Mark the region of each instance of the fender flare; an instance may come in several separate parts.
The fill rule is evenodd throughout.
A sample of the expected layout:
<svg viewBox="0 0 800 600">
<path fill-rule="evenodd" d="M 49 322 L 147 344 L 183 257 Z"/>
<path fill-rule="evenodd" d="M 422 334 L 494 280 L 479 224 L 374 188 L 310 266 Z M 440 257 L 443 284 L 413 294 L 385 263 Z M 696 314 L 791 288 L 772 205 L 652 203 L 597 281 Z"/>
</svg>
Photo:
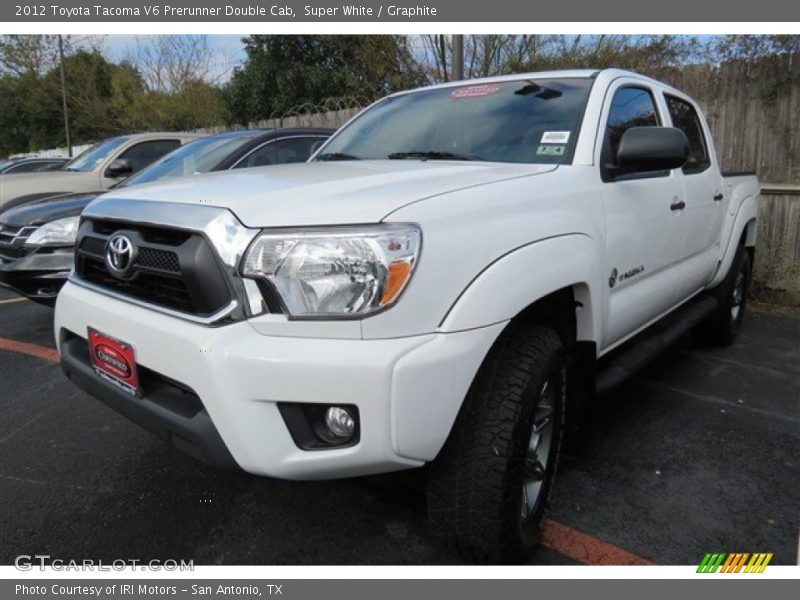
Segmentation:
<svg viewBox="0 0 800 600">
<path fill-rule="evenodd" d="M 594 239 L 584 233 L 570 233 L 535 241 L 514 249 L 496 259 L 473 279 L 451 306 L 439 325 L 439 331 L 452 332 L 474 329 L 512 319 L 535 301 L 564 288 L 573 287 L 580 309 L 577 313 L 577 330 L 578 340 L 600 341 L 601 337 L 603 303 L 602 299 L 603 281 L 602 253 Z"/>
<path fill-rule="evenodd" d="M 758 205 L 755 197 L 749 196 L 742 201 L 742 202 L 736 214 L 732 228 L 725 249 L 716 272 L 712 280 L 707 287 L 712 288 L 722 282 L 727 274 L 734 259 L 739 242 L 743 233 L 750 223 L 756 221 Z M 755 235 L 753 235 L 752 242 L 753 246 L 755 242 Z"/>
</svg>

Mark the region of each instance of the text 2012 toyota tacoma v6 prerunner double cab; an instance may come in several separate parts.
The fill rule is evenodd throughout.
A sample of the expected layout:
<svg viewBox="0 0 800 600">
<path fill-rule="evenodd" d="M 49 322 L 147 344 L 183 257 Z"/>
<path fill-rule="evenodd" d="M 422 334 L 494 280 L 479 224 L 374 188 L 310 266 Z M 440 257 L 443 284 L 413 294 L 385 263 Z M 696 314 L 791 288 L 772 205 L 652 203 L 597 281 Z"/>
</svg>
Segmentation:
<svg viewBox="0 0 800 600">
<path fill-rule="evenodd" d="M 334 135 L 308 163 L 201 176 L 111 192 L 85 210 L 77 237 L 75 272 L 58 297 L 55 328 L 63 369 L 77 385 L 178 448 L 216 466 L 237 467 L 254 474 L 293 479 L 344 477 L 427 465 L 430 519 L 477 561 L 518 561 L 538 540 L 563 438 L 581 439 L 596 394 L 624 378 L 674 338 L 695 325 L 708 342 L 730 344 L 741 324 L 753 255 L 758 184 L 754 176 L 722 177 L 707 125 L 696 104 L 680 91 L 633 73 L 611 70 L 538 73 L 448 84 L 395 94 L 370 106 Z"/>
</svg>

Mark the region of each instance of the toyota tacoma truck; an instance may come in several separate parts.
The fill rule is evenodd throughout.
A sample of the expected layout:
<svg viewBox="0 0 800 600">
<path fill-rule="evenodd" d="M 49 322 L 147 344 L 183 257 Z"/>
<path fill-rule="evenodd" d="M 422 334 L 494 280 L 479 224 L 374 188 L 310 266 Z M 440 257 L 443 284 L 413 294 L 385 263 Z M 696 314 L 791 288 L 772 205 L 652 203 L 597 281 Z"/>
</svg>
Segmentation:
<svg viewBox="0 0 800 600">
<path fill-rule="evenodd" d="M 519 561 L 538 543 L 562 445 L 586 437 L 598 398 L 691 328 L 712 344 L 731 344 L 742 323 L 756 237 L 758 182 L 753 175 L 722 176 L 701 108 L 689 96 L 658 81 L 620 70 L 578 70 L 517 75 L 439 85 L 391 95 L 361 112 L 325 143 L 307 163 L 208 175 L 114 191 L 92 202 L 83 214 L 77 237 L 74 273 L 57 298 L 55 331 L 64 372 L 75 384 L 175 447 L 211 465 L 279 479 L 321 479 L 426 467 L 429 519 L 473 560 L 486 562 Z"/>
</svg>

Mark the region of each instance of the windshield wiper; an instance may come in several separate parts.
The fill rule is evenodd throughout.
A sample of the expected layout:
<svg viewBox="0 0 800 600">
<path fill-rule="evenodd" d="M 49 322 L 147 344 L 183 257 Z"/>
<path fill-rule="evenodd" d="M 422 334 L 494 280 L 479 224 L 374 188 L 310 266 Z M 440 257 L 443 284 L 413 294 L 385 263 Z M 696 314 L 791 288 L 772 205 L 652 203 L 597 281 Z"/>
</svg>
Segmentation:
<svg viewBox="0 0 800 600">
<path fill-rule="evenodd" d="M 432 150 L 428 151 L 393 152 L 386 157 L 393 160 L 404 159 L 440 160 L 484 161 L 481 157 L 444 151 L 439 151 Z"/>
<path fill-rule="evenodd" d="M 349 154 L 337 152 L 331 153 L 324 153 L 318 156 L 317 156 L 315 160 L 324 161 L 338 161 L 357 160 L 361 160 L 359 157 Z"/>
</svg>

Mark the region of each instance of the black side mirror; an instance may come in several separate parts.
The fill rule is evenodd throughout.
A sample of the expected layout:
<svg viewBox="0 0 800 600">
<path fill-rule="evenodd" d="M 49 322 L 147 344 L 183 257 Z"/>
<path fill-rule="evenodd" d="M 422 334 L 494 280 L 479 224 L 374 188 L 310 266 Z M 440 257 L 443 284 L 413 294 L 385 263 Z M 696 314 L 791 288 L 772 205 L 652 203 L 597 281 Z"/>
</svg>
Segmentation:
<svg viewBox="0 0 800 600">
<path fill-rule="evenodd" d="M 677 128 L 648 126 L 630 128 L 623 134 L 618 148 L 616 165 L 621 174 L 662 171 L 679 168 L 686 164 L 689 158 L 689 142 L 684 132 Z"/>
<path fill-rule="evenodd" d="M 117 158 L 111 162 L 105 172 L 105 176 L 109 178 L 118 178 L 129 175 L 133 172 L 133 165 L 129 159 Z"/>
</svg>

